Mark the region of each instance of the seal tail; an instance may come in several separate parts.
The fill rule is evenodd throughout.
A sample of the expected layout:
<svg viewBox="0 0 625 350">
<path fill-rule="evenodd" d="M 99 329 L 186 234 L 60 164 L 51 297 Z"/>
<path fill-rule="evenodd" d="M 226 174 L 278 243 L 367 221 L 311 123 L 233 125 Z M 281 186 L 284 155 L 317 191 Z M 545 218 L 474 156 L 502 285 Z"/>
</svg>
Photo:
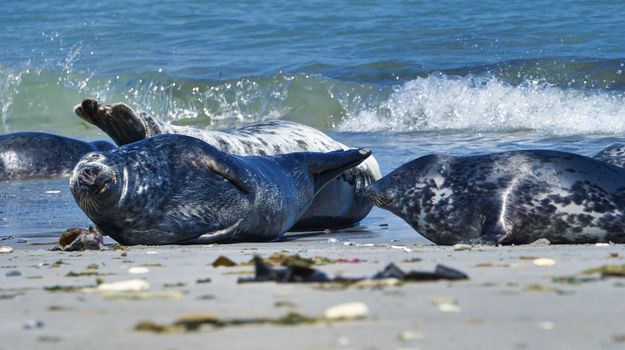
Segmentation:
<svg viewBox="0 0 625 350">
<path fill-rule="evenodd" d="M 358 165 L 370 156 L 372 152 L 366 149 L 352 149 L 344 151 L 337 151 L 325 153 L 313 153 L 309 154 L 309 170 L 314 176 L 315 190 L 315 194 L 319 192 L 328 183 L 344 172 Z"/>
</svg>

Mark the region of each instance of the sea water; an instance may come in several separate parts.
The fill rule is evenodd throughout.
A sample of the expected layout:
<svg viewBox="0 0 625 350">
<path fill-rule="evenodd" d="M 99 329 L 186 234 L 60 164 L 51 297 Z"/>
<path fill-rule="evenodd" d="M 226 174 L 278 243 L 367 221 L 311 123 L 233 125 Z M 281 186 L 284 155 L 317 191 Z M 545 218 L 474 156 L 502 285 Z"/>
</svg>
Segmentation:
<svg viewBox="0 0 625 350">
<path fill-rule="evenodd" d="M 195 0 L 158 2 L 144 0 L 88 2 L 54 0 L 42 2 L 0 1 L 0 132 L 5 133 L 28 130 L 52 132 L 88 140 L 107 137 L 72 114 L 73 105 L 90 96 L 106 103 L 124 102 L 165 122 L 214 129 L 228 129 L 270 119 L 293 120 L 317 127 L 345 144 L 373 149 L 384 174 L 414 158 L 434 152 L 463 155 L 532 148 L 555 149 L 590 155 L 615 142 L 625 141 L 625 38 L 622 33 L 625 3 L 617 1 L 412 1 L 229 1 L 211 2 Z M 0 184 L 0 234 L 40 234 L 57 232 L 69 225 L 85 225 L 89 222 L 74 205 L 63 180 Z M 406 224 L 377 208 L 363 223 L 364 230 L 388 229 L 380 234 L 386 239 L 419 238 Z M 56 209 L 46 213 L 46 203 Z"/>
</svg>

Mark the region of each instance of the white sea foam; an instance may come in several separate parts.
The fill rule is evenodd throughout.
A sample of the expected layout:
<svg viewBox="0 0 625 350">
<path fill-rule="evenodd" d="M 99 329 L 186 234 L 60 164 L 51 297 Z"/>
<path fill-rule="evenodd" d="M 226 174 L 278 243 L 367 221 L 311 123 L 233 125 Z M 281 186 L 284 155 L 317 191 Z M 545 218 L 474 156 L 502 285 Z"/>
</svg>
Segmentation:
<svg viewBox="0 0 625 350">
<path fill-rule="evenodd" d="M 615 92 L 570 90 L 554 87 L 535 81 L 527 82 L 518 86 L 511 85 L 492 77 L 451 77 L 440 75 L 433 75 L 428 77 L 415 79 L 395 88 L 393 92 L 383 104 L 375 108 L 352 112 L 337 128 L 340 131 L 384 131 L 391 132 L 444 130 L 455 129 L 481 131 L 503 131 L 523 129 L 537 130 L 560 135 L 572 134 L 621 133 L 625 132 L 625 94 Z"/>
</svg>

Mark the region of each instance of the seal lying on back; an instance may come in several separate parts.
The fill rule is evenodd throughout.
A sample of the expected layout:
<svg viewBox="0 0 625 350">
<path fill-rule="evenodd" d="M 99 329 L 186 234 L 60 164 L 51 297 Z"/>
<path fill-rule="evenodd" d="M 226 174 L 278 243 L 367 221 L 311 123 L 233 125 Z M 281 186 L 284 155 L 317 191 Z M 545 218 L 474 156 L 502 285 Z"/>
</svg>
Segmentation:
<svg viewBox="0 0 625 350">
<path fill-rule="evenodd" d="M 625 242 L 625 169 L 590 158 L 569 153 L 543 150 L 527 150 L 476 156 L 458 157 L 430 155 L 419 158 L 401 166 L 368 188 L 366 193 L 373 203 L 396 214 L 431 241 L 438 244 L 473 243 L 526 244 L 543 237 L 554 243 Z"/>
<path fill-rule="evenodd" d="M 225 132 L 162 124 L 143 113 L 138 114 L 128 106 L 122 103 L 111 105 L 103 105 L 94 100 L 87 99 L 74 108 L 75 113 L 84 120 L 97 126 L 105 132 L 120 146 L 162 134 L 180 134 L 198 138 L 223 151 L 240 155 L 271 155 L 295 152 L 326 152 L 349 148 L 316 129 L 299 123 L 279 120 L 252 125 Z M 365 187 L 382 177 L 375 157 L 370 157 L 361 164 L 347 171 L 337 179 L 329 183 L 323 191 L 315 197 L 314 202 L 293 228 L 295 230 L 320 230 L 328 228 L 339 228 L 355 225 L 369 213 L 372 207 L 363 194 Z"/>
<path fill-rule="evenodd" d="M 617 143 L 610 146 L 596 154 L 594 158 L 620 167 L 625 167 L 625 144 L 621 143 Z"/>
<path fill-rule="evenodd" d="M 106 152 L 88 154 L 77 164 L 70 179 L 70 188 L 79 206 L 101 231 L 123 244 L 224 243 L 242 241 L 265 241 L 279 239 L 282 234 L 290 229 L 311 204 L 315 194 L 342 172 L 359 164 L 371 154 L 367 151 L 352 150 L 323 153 L 302 152 L 276 156 L 238 156 L 225 153 L 198 139 L 181 135 L 160 135 Z"/>
<path fill-rule="evenodd" d="M 42 178 L 69 177 L 72 170 L 80 158 L 88 152 L 109 150 L 116 147 L 106 141 L 98 141 L 89 143 L 74 139 L 51 134 L 34 132 L 21 132 L 0 136 L 0 181 L 21 179 Z"/>
</svg>

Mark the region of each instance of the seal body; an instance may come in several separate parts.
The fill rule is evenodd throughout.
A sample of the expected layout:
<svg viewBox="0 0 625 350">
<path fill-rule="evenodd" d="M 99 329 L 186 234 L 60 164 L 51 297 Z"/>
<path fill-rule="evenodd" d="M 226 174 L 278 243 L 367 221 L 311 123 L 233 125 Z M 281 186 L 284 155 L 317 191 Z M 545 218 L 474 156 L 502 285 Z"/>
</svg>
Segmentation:
<svg viewBox="0 0 625 350">
<path fill-rule="evenodd" d="M 621 143 L 617 143 L 610 146 L 596 154 L 594 158 L 620 167 L 625 167 L 625 144 Z"/>
<path fill-rule="evenodd" d="M 57 135 L 33 132 L 19 132 L 0 136 L 0 180 L 11 180 L 37 178 L 48 178 L 69 177 L 74 167 L 81 157 L 89 152 L 110 150 L 116 146 L 104 141 L 98 141 L 90 143 Z"/>
<path fill-rule="evenodd" d="M 222 243 L 245 241 L 266 241 L 275 240 L 292 227 L 311 204 L 315 195 L 329 182 L 346 170 L 357 165 L 369 156 L 370 152 L 354 150 L 319 153 L 302 152 L 278 156 L 237 156 L 226 153 L 198 139 L 181 135 L 160 135 L 106 152 L 87 154 L 76 166 L 70 179 L 70 188 L 79 206 L 101 231 L 123 244 Z"/>
<path fill-rule="evenodd" d="M 543 150 L 528 150 L 467 157 L 432 155 L 422 157 L 403 165 L 369 187 L 366 192 L 371 201 L 381 208 L 389 210 L 403 219 L 417 231 L 436 244 L 475 243 L 524 244 L 543 238 L 555 243 L 625 242 L 625 169 L 590 158 L 569 153 Z"/>
<path fill-rule="evenodd" d="M 327 152 L 349 148 L 316 129 L 299 123 L 278 120 L 248 126 L 225 132 L 162 124 L 143 113 L 139 114 L 123 103 L 103 105 L 94 100 L 85 100 L 73 110 L 82 119 L 97 126 L 105 132 L 120 146 L 162 134 L 178 134 L 190 136 L 200 139 L 225 152 L 241 155 L 272 155 L 296 152 Z M 317 195 L 312 205 L 296 224 L 293 230 L 319 230 L 346 227 L 356 224 L 368 214 L 372 207 L 363 194 L 365 187 L 382 177 L 375 157 L 369 157 L 368 159 L 331 182 Z"/>
</svg>

